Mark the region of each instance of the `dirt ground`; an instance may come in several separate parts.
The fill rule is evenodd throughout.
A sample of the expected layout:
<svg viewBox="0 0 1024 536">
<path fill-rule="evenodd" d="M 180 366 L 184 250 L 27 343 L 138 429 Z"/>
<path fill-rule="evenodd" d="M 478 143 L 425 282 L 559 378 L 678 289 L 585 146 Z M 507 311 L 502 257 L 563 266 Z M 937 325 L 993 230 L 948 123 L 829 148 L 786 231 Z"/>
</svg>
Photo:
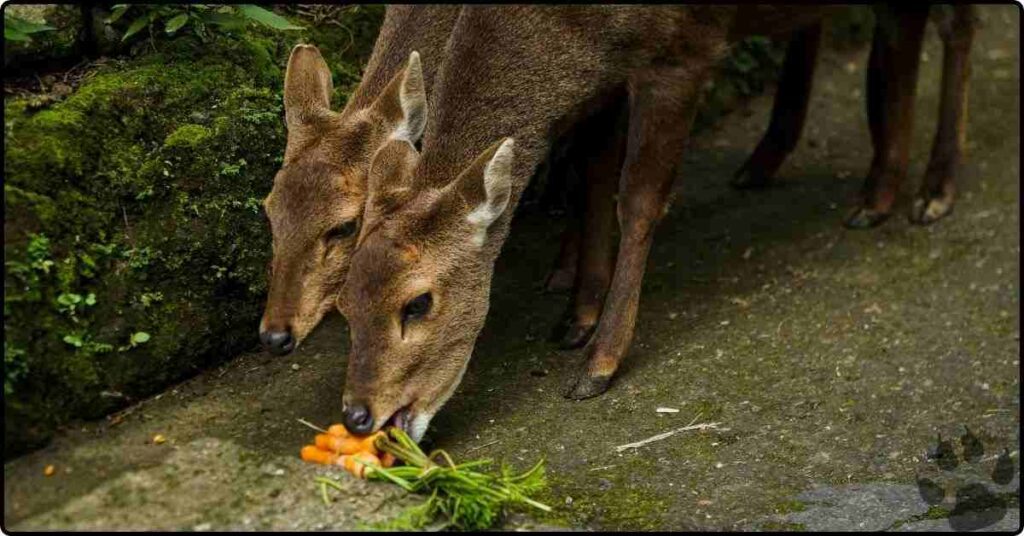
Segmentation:
<svg viewBox="0 0 1024 536">
<path fill-rule="evenodd" d="M 562 397 L 583 353 L 559 351 L 546 340 L 568 298 L 537 290 L 558 248 L 549 215 L 525 213 L 518 219 L 495 274 L 490 316 L 462 385 L 427 435 L 458 458 L 490 457 L 523 467 L 541 457 L 548 459 L 552 516 L 511 518 L 506 528 L 564 527 L 582 529 L 731 529 L 948 530 L 952 527 L 1013 529 L 1019 523 L 1019 476 L 1001 485 L 991 475 L 1004 448 L 1016 476 L 1020 461 L 1019 8 L 986 5 L 973 52 L 967 163 L 954 215 L 928 228 L 908 224 L 906 201 L 883 227 L 868 231 L 845 231 L 839 222 L 862 183 L 871 155 L 863 96 L 867 51 L 822 57 L 804 138 L 783 169 L 779 186 L 760 192 L 734 192 L 726 180 L 751 151 L 767 123 L 772 96 L 757 98 L 691 143 L 674 207 L 660 228 L 643 289 L 637 331 L 630 357 L 605 395 L 578 403 Z M 247 354 L 132 408 L 114 420 L 78 425 L 62 434 L 48 447 L 5 464 L 4 526 L 9 529 L 350 529 L 393 514 L 404 504 L 396 487 L 341 479 L 346 490 L 325 506 L 312 478 L 329 470 L 300 463 L 298 449 L 313 436 L 296 418 L 324 424 L 338 420 L 348 338 L 343 319 L 332 317 L 291 357 Z M 930 26 L 921 69 L 911 172 L 905 191 L 911 193 L 923 174 L 935 126 L 942 47 Z M 923 457 L 940 436 L 958 445 L 965 426 L 982 441 L 985 455 L 948 472 Z M 619 453 L 614 448 L 694 422 L 718 422 L 717 429 L 686 432 Z M 938 483 L 948 494 L 942 503 L 926 504 L 918 490 L 923 481 Z M 991 499 L 980 514 L 963 506 L 982 487 Z M 48 463 L 57 469 L 52 477 L 42 475 Z"/>
</svg>

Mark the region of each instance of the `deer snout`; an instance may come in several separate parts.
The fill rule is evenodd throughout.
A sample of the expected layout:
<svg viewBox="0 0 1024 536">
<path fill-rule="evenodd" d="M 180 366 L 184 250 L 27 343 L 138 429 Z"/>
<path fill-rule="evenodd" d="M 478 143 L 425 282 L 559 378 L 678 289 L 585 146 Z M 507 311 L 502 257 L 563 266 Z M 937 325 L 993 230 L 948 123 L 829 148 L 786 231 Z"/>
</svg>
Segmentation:
<svg viewBox="0 0 1024 536">
<path fill-rule="evenodd" d="M 374 420 L 370 411 L 366 405 L 361 403 L 354 403 L 346 406 L 343 411 L 343 422 L 347 430 L 352 433 L 358 435 L 365 435 L 370 433 L 374 426 Z"/>
<path fill-rule="evenodd" d="M 295 341 L 292 335 L 290 327 L 287 327 L 283 330 L 269 330 L 261 331 L 260 336 L 260 340 L 264 347 L 274 355 L 279 356 L 288 355 L 295 347 Z"/>
</svg>

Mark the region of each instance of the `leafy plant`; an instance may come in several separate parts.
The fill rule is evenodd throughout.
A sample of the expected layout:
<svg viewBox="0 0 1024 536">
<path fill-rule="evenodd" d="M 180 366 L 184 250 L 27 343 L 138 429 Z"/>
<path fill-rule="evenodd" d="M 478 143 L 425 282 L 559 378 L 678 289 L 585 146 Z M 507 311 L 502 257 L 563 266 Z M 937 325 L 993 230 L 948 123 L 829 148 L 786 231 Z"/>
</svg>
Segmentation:
<svg viewBox="0 0 1024 536">
<path fill-rule="evenodd" d="M 4 33 L 5 41 L 31 42 L 31 34 L 55 30 L 55 28 L 45 24 L 37 23 L 15 16 L 6 12 L 4 14 Z"/>
<path fill-rule="evenodd" d="M 273 12 L 252 4 L 226 5 L 198 4 L 170 5 L 158 5 L 118 4 L 113 8 L 106 24 L 115 24 L 130 11 L 135 16 L 122 35 L 122 41 L 126 41 L 143 30 L 161 26 L 165 34 L 170 36 L 189 29 L 203 42 L 214 33 L 219 31 L 228 32 L 243 29 L 253 22 L 275 30 L 303 30 L 304 28 Z"/>
<path fill-rule="evenodd" d="M 491 460 L 479 460 L 457 465 L 444 450 L 437 450 L 428 455 L 400 428 L 390 428 L 388 435 L 378 438 L 375 445 L 380 451 L 389 453 L 408 464 L 389 468 L 366 466 L 367 479 L 393 483 L 412 493 L 430 494 L 424 502 L 408 509 L 393 520 L 370 527 L 385 530 L 416 530 L 431 524 L 441 517 L 443 527 L 462 530 L 484 530 L 494 525 L 507 508 L 524 505 L 550 512 L 550 507 L 528 497 L 545 487 L 543 459 L 523 474 L 516 475 L 505 465 L 497 476 L 480 472 L 476 469 L 490 465 Z M 336 481 L 320 476 L 317 480 L 321 485 L 321 492 L 326 502 L 328 486 L 340 489 Z"/>
</svg>

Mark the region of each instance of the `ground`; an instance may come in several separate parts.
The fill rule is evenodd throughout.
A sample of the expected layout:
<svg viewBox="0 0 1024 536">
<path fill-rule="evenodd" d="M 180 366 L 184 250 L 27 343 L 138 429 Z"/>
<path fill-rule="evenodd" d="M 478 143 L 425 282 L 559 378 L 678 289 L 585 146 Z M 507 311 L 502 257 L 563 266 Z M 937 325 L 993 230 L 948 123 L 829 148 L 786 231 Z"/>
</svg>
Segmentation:
<svg viewBox="0 0 1024 536">
<path fill-rule="evenodd" d="M 951 498 L 973 485 L 985 487 L 1003 512 L 986 529 L 1019 526 L 1019 477 L 1000 485 L 990 475 L 1003 449 L 1019 470 L 1019 11 L 1015 6 L 985 6 L 974 49 L 966 166 L 955 214 L 929 228 L 909 225 L 905 201 L 886 225 L 870 231 L 847 231 L 839 225 L 844 210 L 856 195 L 871 155 L 862 94 L 867 51 L 822 57 L 804 138 L 783 169 L 779 186 L 762 192 L 734 192 L 726 180 L 755 144 L 767 121 L 772 97 L 760 97 L 692 141 L 673 208 L 660 228 L 650 260 L 632 352 L 606 395 L 577 403 L 562 397 L 583 354 L 558 351 L 545 340 L 567 298 L 537 290 L 557 248 L 549 216 L 527 212 L 518 219 L 496 269 L 490 317 L 462 386 L 429 430 L 429 438 L 458 458 L 492 457 L 523 466 L 542 456 L 548 460 L 554 516 L 512 518 L 510 527 L 557 526 L 590 529 L 846 529 L 938 530 L 965 527 Z M 341 479 L 348 492 L 325 507 L 311 479 L 327 470 L 300 463 L 297 450 L 313 436 L 296 418 L 324 424 L 338 420 L 348 338 L 344 321 L 334 316 L 291 357 L 247 354 L 103 422 L 81 424 L 62 433 L 50 446 L 5 464 L 4 526 L 10 529 L 66 528 L 231 529 L 346 529 L 393 514 L 400 506 L 394 486 Z M 941 45 L 930 27 L 921 70 L 909 193 L 923 174 L 934 130 L 941 62 Z M 955 471 L 943 471 L 923 457 L 940 435 L 958 445 L 965 426 L 982 441 L 985 453 L 977 463 L 963 460 Z M 686 432 L 617 454 L 615 447 L 687 425 L 694 420 L 719 423 L 716 429 Z M 926 477 L 946 487 L 949 498 L 937 507 L 923 500 L 917 482 Z M 656 413 L 658 406 L 679 409 L 679 413 Z"/>
</svg>

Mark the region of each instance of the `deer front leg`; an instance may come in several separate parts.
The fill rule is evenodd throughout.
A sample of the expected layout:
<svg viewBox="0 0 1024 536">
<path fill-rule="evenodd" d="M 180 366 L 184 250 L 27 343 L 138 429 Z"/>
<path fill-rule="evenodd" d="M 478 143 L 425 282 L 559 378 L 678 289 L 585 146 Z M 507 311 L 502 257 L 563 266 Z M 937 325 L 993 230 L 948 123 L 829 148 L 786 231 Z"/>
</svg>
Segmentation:
<svg viewBox="0 0 1024 536">
<path fill-rule="evenodd" d="M 584 188 L 580 251 L 571 300 L 555 335 L 562 349 L 580 348 L 588 342 L 597 325 L 614 269 L 615 196 L 625 151 L 627 119 L 626 99 L 624 95 L 588 122 L 572 159 Z"/>
<path fill-rule="evenodd" d="M 628 83 L 629 97 L 629 121 L 626 154 L 619 185 L 617 212 L 621 234 L 613 279 L 594 335 L 586 350 L 587 359 L 585 367 L 567 396 L 574 399 L 584 399 L 603 393 L 631 344 L 645 266 L 656 226 L 666 211 L 672 184 L 681 163 L 683 149 L 696 108 L 697 89 L 708 74 L 708 65 L 703 64 L 698 68 L 691 65 L 684 68 L 676 67 L 645 71 L 631 76 Z"/>
<path fill-rule="evenodd" d="M 785 159 L 797 145 L 806 118 L 815 67 L 821 40 L 822 26 L 821 22 L 799 30 L 793 35 L 788 44 L 782 72 L 777 88 L 769 126 L 764 136 L 752 154 L 736 173 L 731 183 L 734 187 L 742 189 L 764 187 L 772 182 Z"/>
<path fill-rule="evenodd" d="M 912 206 L 910 217 L 912 222 L 924 225 L 932 223 L 952 212 L 956 191 L 956 178 L 962 162 L 966 135 L 968 80 L 970 76 L 970 52 L 974 31 L 974 20 L 973 7 L 969 4 L 958 4 L 952 7 L 952 17 L 939 23 L 940 34 L 943 40 L 943 67 L 938 126 L 924 180 Z"/>
<path fill-rule="evenodd" d="M 869 63 L 868 82 L 868 113 L 874 153 L 870 169 L 866 178 L 859 205 L 852 210 L 844 222 L 845 227 L 859 229 L 876 226 L 888 218 L 908 169 L 916 84 L 922 41 L 928 6 L 914 6 L 892 5 L 876 10 L 878 20 Z"/>
</svg>

